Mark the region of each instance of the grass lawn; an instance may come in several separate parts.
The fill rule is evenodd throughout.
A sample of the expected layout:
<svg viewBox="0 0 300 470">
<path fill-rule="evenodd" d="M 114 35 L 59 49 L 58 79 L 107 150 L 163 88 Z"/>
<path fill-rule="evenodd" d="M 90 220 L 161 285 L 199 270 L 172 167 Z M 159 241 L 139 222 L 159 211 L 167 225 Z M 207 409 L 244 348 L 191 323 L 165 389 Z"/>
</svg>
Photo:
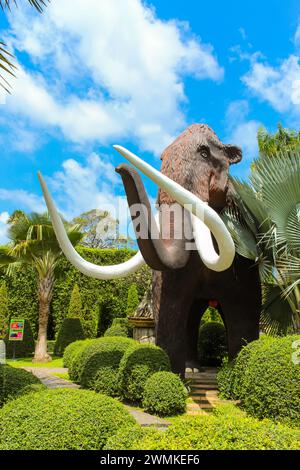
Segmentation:
<svg viewBox="0 0 300 470">
<path fill-rule="evenodd" d="M 71 382 L 71 380 L 68 373 L 60 373 L 54 372 L 56 373 L 51 373 L 52 376 L 56 376 L 57 377 L 65 380 Z"/>
<path fill-rule="evenodd" d="M 41 363 L 33 363 L 31 358 L 24 358 L 16 359 L 15 361 L 11 360 L 7 360 L 7 364 L 13 367 L 19 368 L 20 367 L 33 367 L 54 368 L 58 368 L 63 367 L 63 359 L 64 358 L 60 357 L 53 356 L 51 362 Z"/>
</svg>

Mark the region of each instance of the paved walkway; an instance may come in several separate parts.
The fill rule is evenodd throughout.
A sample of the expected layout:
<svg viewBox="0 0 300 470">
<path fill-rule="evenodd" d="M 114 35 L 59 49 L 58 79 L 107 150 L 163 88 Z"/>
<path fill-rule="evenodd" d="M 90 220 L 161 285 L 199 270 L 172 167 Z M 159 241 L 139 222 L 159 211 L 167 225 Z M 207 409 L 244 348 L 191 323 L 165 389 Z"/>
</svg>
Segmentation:
<svg viewBox="0 0 300 470">
<path fill-rule="evenodd" d="M 54 373 L 67 373 L 69 369 L 63 368 L 45 368 L 29 367 L 25 367 L 24 369 L 36 376 L 46 387 L 51 389 L 62 388 L 77 389 L 81 387 L 74 383 L 52 375 Z M 159 429 L 165 429 L 171 424 L 165 420 L 155 416 L 153 416 L 140 410 L 131 407 L 126 405 L 125 406 L 129 412 L 142 427 L 147 427 L 154 426 Z"/>
<path fill-rule="evenodd" d="M 221 402 L 218 396 L 218 389 L 216 377 L 217 369 L 215 368 L 207 368 L 203 372 L 191 373 L 186 373 L 186 379 L 188 379 L 192 382 L 190 384 L 191 390 L 190 399 L 187 408 L 187 413 L 190 415 L 194 415 L 205 414 L 213 409 L 217 404 Z"/>
</svg>

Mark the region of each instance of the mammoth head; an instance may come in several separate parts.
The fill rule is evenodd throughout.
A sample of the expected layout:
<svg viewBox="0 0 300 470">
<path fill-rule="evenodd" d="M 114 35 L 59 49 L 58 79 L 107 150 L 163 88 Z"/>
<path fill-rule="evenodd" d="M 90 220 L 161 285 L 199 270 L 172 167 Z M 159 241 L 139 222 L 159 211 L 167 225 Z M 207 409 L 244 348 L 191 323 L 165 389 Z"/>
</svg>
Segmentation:
<svg viewBox="0 0 300 470">
<path fill-rule="evenodd" d="M 194 124 L 189 127 L 170 145 L 166 149 L 162 154 L 161 158 L 162 162 L 161 172 L 165 175 L 172 179 L 207 203 L 216 210 L 219 211 L 225 206 L 228 187 L 229 166 L 242 160 L 242 152 L 240 148 L 236 146 L 223 144 L 212 129 L 203 124 Z M 158 202 L 160 204 L 166 203 L 169 204 L 174 202 L 168 193 L 159 189 Z"/>
<path fill-rule="evenodd" d="M 71 244 L 42 176 L 39 176 L 44 195 L 56 235 L 62 250 L 70 262 L 85 275 L 100 279 L 113 279 L 123 277 L 135 271 L 146 262 L 154 269 L 158 270 L 182 268 L 188 262 L 189 254 L 185 247 L 185 239 L 175 240 L 174 238 L 166 239 L 162 236 L 159 219 L 152 216 L 150 204 L 138 173 L 133 166 L 158 185 L 160 210 L 162 206 L 169 206 L 171 202 L 176 202 L 184 214 L 184 221 L 187 214 L 197 250 L 202 261 L 208 268 L 218 272 L 228 269 L 232 264 L 235 254 L 234 243 L 218 212 L 225 205 L 228 186 L 228 175 L 229 165 L 241 161 L 241 151 L 238 147 L 223 144 L 208 126 L 200 124 L 191 126 L 178 137 L 162 154 L 162 168 L 160 172 L 122 146 L 113 146 L 134 166 L 122 165 L 117 168 L 122 177 L 130 208 L 138 202 L 142 208 L 141 213 L 147 213 L 140 223 L 146 227 L 146 233 L 151 235 L 144 239 L 137 237 L 140 251 L 129 260 L 121 264 L 112 266 L 97 266 L 81 258 Z M 218 254 L 215 249 L 211 235 L 212 233 L 218 246 Z M 158 237 L 153 236 L 152 224 Z M 152 232 L 147 232 L 150 225 Z"/>
</svg>

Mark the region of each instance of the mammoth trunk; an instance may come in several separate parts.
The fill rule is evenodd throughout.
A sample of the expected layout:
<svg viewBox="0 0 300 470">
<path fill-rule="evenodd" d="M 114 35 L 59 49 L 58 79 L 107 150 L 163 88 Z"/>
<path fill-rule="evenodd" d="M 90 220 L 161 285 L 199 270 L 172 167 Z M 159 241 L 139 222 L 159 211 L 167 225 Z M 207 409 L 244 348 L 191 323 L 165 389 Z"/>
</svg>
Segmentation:
<svg viewBox="0 0 300 470">
<path fill-rule="evenodd" d="M 54 282 L 54 276 L 52 272 L 51 272 L 39 277 L 38 286 L 39 310 L 39 322 L 38 337 L 36 345 L 34 358 L 34 362 L 46 362 L 51 361 L 51 358 L 47 351 L 47 331 L 49 315 L 50 307 L 51 299 L 52 301 Z"/>
</svg>

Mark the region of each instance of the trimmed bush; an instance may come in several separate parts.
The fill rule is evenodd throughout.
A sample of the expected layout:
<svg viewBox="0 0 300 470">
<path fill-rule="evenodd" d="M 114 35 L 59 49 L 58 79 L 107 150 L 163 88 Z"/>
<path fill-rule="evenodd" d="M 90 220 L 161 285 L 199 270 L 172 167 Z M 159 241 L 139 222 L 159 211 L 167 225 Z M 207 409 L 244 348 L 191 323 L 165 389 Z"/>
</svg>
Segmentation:
<svg viewBox="0 0 300 470">
<path fill-rule="evenodd" d="M 151 413 L 161 416 L 169 416 L 184 413 L 186 408 L 186 401 L 188 394 L 186 389 L 180 378 L 172 372 L 158 372 L 151 375 L 146 382 L 143 395 L 143 401 L 142 403 L 144 408 Z"/>
<path fill-rule="evenodd" d="M 260 418 L 258 419 L 269 418 L 285 422 L 293 425 L 300 426 L 300 369 L 299 365 L 294 364 L 292 360 L 292 354 L 294 350 L 292 346 L 295 341 L 300 340 L 300 335 L 292 335 L 281 338 L 277 338 L 265 336 L 243 348 L 232 367 L 231 372 L 229 392 L 227 397 L 241 400 L 241 407 L 251 415 Z M 224 387 L 224 375 L 218 375 L 219 386 Z"/>
<path fill-rule="evenodd" d="M 68 370 L 69 375 L 70 379 L 74 382 L 79 383 L 81 373 L 84 361 L 84 356 L 86 348 L 92 343 L 98 341 L 95 339 L 88 339 L 86 340 L 75 343 L 79 343 L 76 348 L 73 349 L 70 355 Z"/>
<path fill-rule="evenodd" d="M 118 371 L 120 362 L 126 350 L 131 346 L 135 344 L 134 340 L 128 338 L 116 337 L 105 337 L 97 340 L 87 346 L 82 355 L 82 363 L 79 381 L 80 385 L 85 388 L 91 388 L 99 392 L 112 396 L 117 396 L 119 391 L 118 380 Z"/>
<path fill-rule="evenodd" d="M 88 340 L 80 340 L 69 344 L 65 349 L 63 356 L 63 367 L 68 368 L 69 368 L 71 363 L 73 359 L 73 357 L 76 353 L 79 348 L 80 350 L 81 345 L 85 343 Z"/>
<path fill-rule="evenodd" d="M 127 349 L 120 363 L 119 374 L 118 381 L 119 379 L 120 390 L 123 397 L 133 402 L 140 402 L 143 397 L 144 388 L 147 380 L 153 373 L 160 371 L 170 371 L 170 362 L 166 353 L 159 347 L 149 344 L 139 344 L 139 343 Z"/>
<path fill-rule="evenodd" d="M 11 367 L 7 365 L 0 365 L 0 407 L 4 405 L 8 400 L 17 396 L 23 393 L 28 393 L 28 387 L 33 385 L 37 386 L 41 385 L 40 381 L 32 374 L 24 370 Z"/>
<path fill-rule="evenodd" d="M 223 361 L 222 366 L 218 371 L 217 376 L 217 380 L 219 389 L 220 397 L 224 399 L 228 399 L 228 400 L 233 398 L 233 392 L 232 394 L 233 386 L 233 369 L 234 365 L 233 362 L 228 362 L 227 358 L 226 357 Z"/>
<path fill-rule="evenodd" d="M 129 335 L 129 323 L 127 318 L 118 318 L 113 320 L 112 325 L 108 328 L 104 334 L 104 336 L 119 336 L 128 337 Z"/>
<path fill-rule="evenodd" d="M 77 283 L 75 283 L 71 294 L 68 312 L 68 317 L 71 318 L 79 318 L 81 319 L 83 315 L 82 308 L 82 303 L 80 291 Z"/>
<path fill-rule="evenodd" d="M 8 298 L 8 291 L 6 286 L 6 282 L 2 282 L 0 288 L 0 339 L 4 339 L 7 334 L 9 325 L 9 320 L 10 314 L 8 304 L 9 299 Z"/>
<path fill-rule="evenodd" d="M 247 416 L 235 407 L 230 406 L 223 409 L 217 408 L 214 412 L 208 415 L 190 416 L 184 416 L 176 419 L 166 431 L 155 431 L 133 427 L 129 429 L 120 429 L 116 435 L 109 439 L 106 445 L 106 449 L 111 450 L 234 450 L 300 450 L 300 430 L 291 428 L 268 420 L 261 421 Z"/>
<path fill-rule="evenodd" d="M 54 349 L 54 354 L 58 356 L 62 356 L 66 347 L 70 344 L 76 341 L 85 339 L 85 337 L 81 321 L 79 318 L 66 318 L 63 322 L 60 330 L 57 337 Z"/>
<path fill-rule="evenodd" d="M 204 324 L 199 328 L 198 351 L 200 364 L 206 366 L 217 366 L 221 365 L 222 361 L 225 356 L 227 352 L 227 347 L 226 332 L 225 328 L 223 324 L 218 322 L 209 322 Z"/>
<path fill-rule="evenodd" d="M 31 357 L 33 354 L 35 348 L 35 344 L 29 320 L 25 320 L 24 327 L 24 332 L 23 341 L 9 341 L 8 334 L 5 340 L 6 346 L 6 358 L 13 358 L 13 353 L 14 345 L 15 343 L 15 357 L 18 358 Z"/>
<path fill-rule="evenodd" d="M 122 425 L 134 426 L 135 421 L 122 404 L 111 398 L 91 391 L 83 390 L 57 389 L 35 393 L 9 403 L 1 410 L 0 431 L 0 450 L 101 450 L 109 438 L 113 436 Z"/>
<path fill-rule="evenodd" d="M 126 310 L 127 316 L 129 316 L 133 315 L 135 311 L 139 304 L 139 298 L 137 286 L 134 282 L 129 288 L 128 292 L 127 301 L 127 306 Z"/>
</svg>

